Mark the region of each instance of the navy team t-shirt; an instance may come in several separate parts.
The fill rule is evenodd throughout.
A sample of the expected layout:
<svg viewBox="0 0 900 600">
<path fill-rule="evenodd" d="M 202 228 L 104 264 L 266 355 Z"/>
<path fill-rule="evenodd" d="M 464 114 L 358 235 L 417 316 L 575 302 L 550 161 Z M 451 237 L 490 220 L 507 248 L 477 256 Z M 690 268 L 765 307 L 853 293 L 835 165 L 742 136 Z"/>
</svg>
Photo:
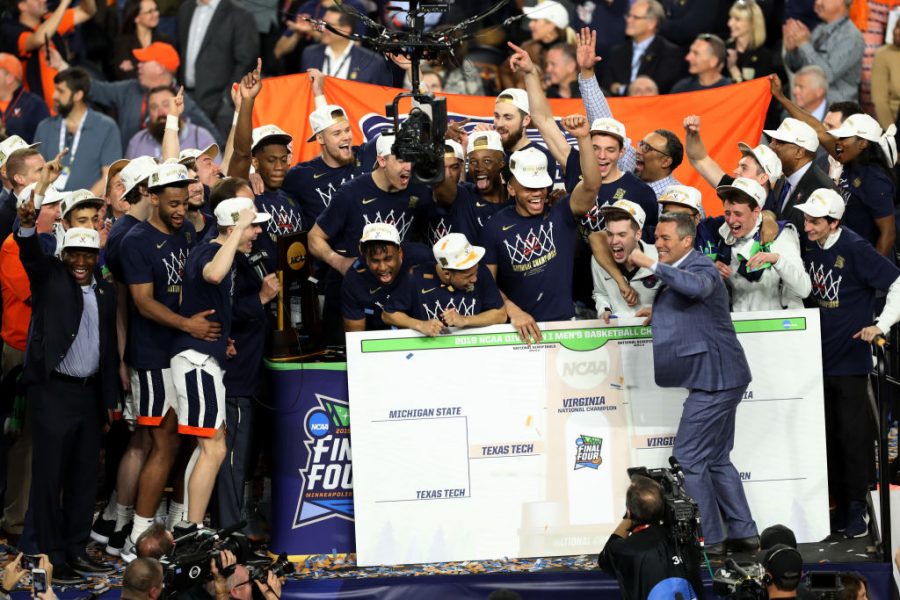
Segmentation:
<svg viewBox="0 0 900 600">
<path fill-rule="evenodd" d="M 262 225 L 263 231 L 254 242 L 255 250 L 264 254 L 270 272 L 274 272 L 277 267 L 277 237 L 298 233 L 304 230 L 303 216 L 299 203 L 293 199 L 281 189 L 272 191 L 268 190 L 257 196 L 255 202 L 257 210 L 269 214 L 271 218 Z"/>
<path fill-rule="evenodd" d="M 130 214 L 126 214 L 121 218 L 117 219 L 113 225 L 108 235 L 106 246 L 106 263 L 116 282 L 124 283 L 125 279 L 121 264 L 121 243 L 125 236 L 133 227 L 141 222 Z"/>
<path fill-rule="evenodd" d="M 497 213 L 487 224 L 483 239 L 486 252 L 482 262 L 487 265 L 497 265 L 497 282 L 500 288 L 512 301 L 536 320 L 545 322 L 571 319 L 574 315 L 574 306 L 572 298 L 573 268 L 578 222 L 571 212 L 569 197 L 565 197 L 539 215 L 526 217 L 517 213 L 515 205 L 507 207 Z"/>
<path fill-rule="evenodd" d="M 457 184 L 457 196 L 452 209 L 453 232 L 463 233 L 471 244 L 480 245 L 485 225 L 495 214 L 504 208 L 513 204 L 512 200 L 500 203 L 495 203 L 485 200 L 478 194 L 476 186 L 470 182 Z"/>
<path fill-rule="evenodd" d="M 463 316 L 473 316 L 488 310 L 502 307 L 504 303 L 494 280 L 490 272 L 482 261 L 478 266 L 477 280 L 472 291 L 462 290 L 441 282 L 436 273 L 436 263 L 432 262 L 413 267 L 400 288 L 392 295 L 385 307 L 386 312 L 401 312 L 413 318 L 425 321 L 435 319 L 440 320 L 444 312 L 450 309 L 455 309 Z"/>
<path fill-rule="evenodd" d="M 877 244 L 879 232 L 874 220 L 881 218 L 894 216 L 894 201 L 895 187 L 882 168 L 875 165 L 862 166 L 850 164 L 845 166 L 837 188 L 844 198 L 846 203 L 842 224 L 873 245 Z"/>
<path fill-rule="evenodd" d="M 178 312 L 182 288 L 185 261 L 196 238 L 196 231 L 186 220 L 181 229 L 170 235 L 162 232 L 148 222 L 137 223 L 126 235 L 121 244 L 120 259 L 126 285 L 153 283 L 153 298 L 174 312 Z M 129 303 L 129 323 L 126 353 L 128 364 L 134 368 L 143 369 L 160 369 L 169 367 L 172 347 L 177 331 L 141 316 L 132 298 Z"/>
<path fill-rule="evenodd" d="M 226 360 L 224 382 L 227 397 L 248 397 L 257 395 L 259 391 L 263 357 L 268 327 L 266 310 L 259 298 L 261 281 L 254 271 L 246 255 L 238 251 L 235 256 L 234 271 L 234 291 L 232 297 L 232 317 L 230 337 L 234 340 L 236 355 Z"/>
</svg>

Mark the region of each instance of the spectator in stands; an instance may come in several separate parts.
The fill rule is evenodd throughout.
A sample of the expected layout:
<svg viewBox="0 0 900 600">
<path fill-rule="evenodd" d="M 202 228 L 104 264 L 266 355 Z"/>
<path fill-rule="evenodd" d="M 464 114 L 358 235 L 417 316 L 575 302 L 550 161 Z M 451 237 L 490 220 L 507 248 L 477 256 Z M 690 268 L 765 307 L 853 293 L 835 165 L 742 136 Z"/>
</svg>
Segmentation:
<svg viewBox="0 0 900 600">
<path fill-rule="evenodd" d="M 659 89 L 655 81 L 649 77 L 644 75 L 639 75 L 628 85 L 627 95 L 635 97 L 646 97 L 659 95 Z"/>
<path fill-rule="evenodd" d="M 35 146 L 25 146 L 14 151 L 7 160 L 5 165 L 11 188 L 9 196 L 0 208 L 0 244 L 11 233 L 17 209 L 17 201 L 23 189 L 39 180 L 45 160 Z"/>
<path fill-rule="evenodd" d="M 824 21 L 811 32 L 805 24 L 796 19 L 788 19 L 783 26 L 784 63 L 788 70 L 795 73 L 805 66 L 814 64 L 820 66 L 825 73 L 828 81 L 828 90 L 827 97 L 829 102 L 852 100 L 857 100 L 861 73 L 861 66 L 864 50 L 864 43 L 862 35 L 848 17 L 849 2 L 845 0 L 818 0 L 815 4 L 816 14 Z"/>
<path fill-rule="evenodd" d="M 889 259 L 879 255 L 868 241 L 841 223 L 845 212 L 845 199 L 835 190 L 821 189 L 812 193 L 806 202 L 795 208 L 804 214 L 806 240 L 803 246 L 803 260 L 812 280 L 812 300 L 820 310 L 824 380 L 825 418 L 829 493 L 836 506 L 831 519 L 833 532 L 840 532 L 849 538 L 865 537 L 868 531 L 867 496 L 870 482 L 874 479 L 874 456 L 872 452 L 874 429 L 868 402 L 871 392 L 868 376 L 872 370 L 872 354 L 868 344 L 885 335 L 900 318 L 900 270 Z M 888 292 L 883 309 L 874 321 L 876 292 Z"/>
<path fill-rule="evenodd" d="M 49 116 L 49 111 L 47 105 L 41 97 L 26 90 L 23 84 L 24 75 L 21 61 L 16 56 L 6 53 L 0 53 L 0 135 L 5 136 L 19 135 L 29 144 L 33 139 L 38 123 Z"/>
<path fill-rule="evenodd" d="M 849 572 L 845 572 L 840 575 L 843 590 L 839 600 L 869 600 L 867 581 L 865 577 L 859 573 Z"/>
<path fill-rule="evenodd" d="M 234 108 L 231 98 L 231 83 L 240 81 L 245 74 L 253 69 L 259 54 L 259 39 L 252 15 L 229 0 L 188 0 L 180 5 L 178 16 L 178 44 L 182 54 L 181 81 L 207 115 L 222 133 L 230 130 Z"/>
<path fill-rule="evenodd" d="M 594 50 L 597 55 L 604 57 L 609 57 L 612 49 L 626 41 L 626 16 L 633 0 L 613 0 L 609 2 L 595 2 L 591 0 L 577 0 L 575 10 L 577 19 L 574 25 L 576 30 L 583 27 L 598 32 L 595 42 Z M 611 66 L 610 62 L 605 60 L 597 65 L 597 74 L 598 80 L 602 78 L 606 68 Z"/>
<path fill-rule="evenodd" d="M 140 156 L 150 156 L 158 159 L 162 154 L 161 146 L 165 130 L 167 117 L 172 112 L 176 96 L 175 92 L 171 87 L 164 86 L 150 89 L 147 94 L 147 104 L 148 120 L 147 127 L 134 135 L 128 143 L 125 158 L 131 159 Z M 208 130 L 185 119 L 179 117 L 178 135 L 180 147 L 185 148 L 205 148 L 215 146 L 215 141 L 212 134 Z"/>
<path fill-rule="evenodd" d="M 176 42 L 167 35 L 159 31 L 157 27 L 160 19 L 160 11 L 156 0 L 127 0 L 122 15 L 121 33 L 116 37 L 112 51 L 112 59 L 117 80 L 132 79 L 137 76 L 137 64 L 132 51 L 148 48 L 154 42 L 161 42 L 174 46 Z"/>
<path fill-rule="evenodd" d="M 60 49 L 67 51 L 68 46 L 61 37 L 74 31 L 76 27 L 92 18 L 96 11 L 96 0 L 83 0 L 76 8 L 69 8 L 72 0 L 62 0 L 48 18 L 47 3 L 39 0 L 17 0 L 13 5 L 13 10 L 18 12 L 18 20 L 3 20 L 0 24 L 0 50 L 17 55 L 23 62 L 25 69 L 25 82 L 28 89 L 41 96 L 48 106 L 52 106 L 54 91 L 54 79 L 59 70 L 51 66 L 51 58 L 59 54 Z"/>
<path fill-rule="evenodd" d="M 631 40 L 612 49 L 603 70 L 602 85 L 614 95 L 625 95 L 630 83 L 635 82 L 639 76 L 646 76 L 656 83 L 658 92 L 668 93 L 684 72 L 683 51 L 657 33 L 661 23 L 665 18 L 665 12 L 658 0 L 636 0 L 631 6 L 626 17 L 625 33 Z"/>
<path fill-rule="evenodd" d="M 826 115 L 828 103 L 826 97 L 828 88 L 828 84 L 825 73 L 818 65 L 806 65 L 795 74 L 792 92 L 793 101 L 801 108 L 809 113 L 818 120 L 822 121 Z"/>
<path fill-rule="evenodd" d="M 0 579 L 2 579 L 2 588 L 7 591 L 2 595 L 8 600 L 12 592 L 18 584 L 30 571 L 21 567 L 21 562 L 23 554 L 20 552 L 9 562 L 4 566 L 0 575 Z M 39 568 L 45 568 L 48 575 L 48 584 L 52 578 L 52 564 L 50 564 L 48 559 L 45 555 L 40 557 Z M 52 586 L 48 585 L 48 591 L 55 596 L 52 592 Z M 48 600 L 48 598 L 43 598 L 40 600 Z M 35 595 L 36 598 L 41 595 Z"/>
<path fill-rule="evenodd" d="M 393 85 L 393 79 L 384 57 L 362 47 L 355 42 L 325 29 L 322 33 L 319 43 L 308 46 L 303 50 L 301 70 L 319 69 L 324 75 L 366 83 L 387 86 Z M 335 7 L 330 7 L 325 12 L 324 21 L 336 29 L 348 34 L 353 31 L 355 18 Z"/>
<path fill-rule="evenodd" d="M 118 82 L 105 82 L 93 80 L 88 100 L 115 111 L 122 136 L 122 145 L 126 146 L 133 136 L 148 125 L 148 90 L 164 87 L 175 89 L 175 72 L 179 69 L 180 61 L 178 54 L 171 45 L 160 42 L 155 42 L 146 48 L 134 50 L 133 54 L 137 62 L 137 79 Z M 224 138 L 198 104 L 185 91 L 184 96 L 184 116 L 196 125 L 202 127 L 211 133 L 219 143 L 223 143 Z"/>
<path fill-rule="evenodd" d="M 542 74 L 544 72 L 546 53 L 549 48 L 558 43 L 569 43 L 574 41 L 574 33 L 569 27 L 569 14 L 565 6 L 553 0 L 546 0 L 533 6 L 523 7 L 523 11 L 528 19 L 528 25 L 532 39 L 522 43 L 522 47 L 529 55 Z M 507 60 L 500 67 L 499 73 L 501 86 L 506 89 L 518 87 L 522 87 L 522 76 L 511 71 Z"/>
<path fill-rule="evenodd" d="M 157 600 L 162 594 L 164 587 L 163 577 L 164 573 L 162 566 L 156 558 L 137 558 L 126 567 L 123 575 L 121 596 L 122 600 Z"/>
<path fill-rule="evenodd" d="M 894 25 L 892 43 L 883 45 L 875 54 L 872 65 L 871 84 L 871 93 L 877 119 L 882 128 L 886 129 L 896 121 L 900 107 L 900 20 Z"/>
<path fill-rule="evenodd" d="M 88 107 L 87 98 L 92 83 L 87 72 L 80 68 L 70 68 L 57 74 L 54 78 L 55 90 L 53 98 L 56 116 L 46 119 L 39 124 L 35 136 L 35 141 L 41 143 L 41 152 L 47 162 L 67 148 L 69 152 L 61 158 L 63 170 L 54 186 L 61 190 L 90 189 L 101 196 L 110 164 L 122 157 L 120 130 L 111 118 Z"/>
<path fill-rule="evenodd" d="M 689 51 L 685 58 L 690 76 L 680 80 L 672 88 L 671 92 L 676 93 L 697 91 L 719 87 L 733 83 L 729 78 L 723 75 L 727 60 L 726 50 L 724 40 L 713 34 L 700 34 L 691 46 Z"/>
<path fill-rule="evenodd" d="M 275 58 L 283 58 L 290 54 L 295 49 L 320 40 L 321 32 L 305 18 L 322 21 L 328 8 L 336 6 L 335 0 L 289 0 L 285 3 L 284 18 L 285 28 L 282 33 L 282 37 L 276 44 L 274 51 Z M 369 12 L 360 0 L 347 0 L 343 3 L 349 9 L 365 14 Z M 353 33 L 361 34 L 365 32 L 366 28 L 361 22 L 357 22 Z M 284 46 L 288 42 L 283 38 L 297 38 L 289 42 L 289 46 Z"/>
<path fill-rule="evenodd" d="M 673 171 L 681 164 L 684 154 L 684 149 L 680 140 L 673 132 L 663 129 L 658 129 L 649 133 L 639 142 L 636 153 L 634 173 L 652 188 L 659 199 L 667 186 L 681 184 L 678 180 L 674 178 Z"/>
<path fill-rule="evenodd" d="M 727 51 L 728 73 L 733 82 L 740 82 L 767 75 L 773 72 L 773 61 L 771 53 L 764 45 L 766 41 L 766 26 L 763 12 L 754 0 L 737 0 L 732 6 L 729 12 L 728 27 L 731 33 Z"/>
<path fill-rule="evenodd" d="M 557 43 L 547 51 L 545 59 L 545 82 L 549 84 L 546 91 L 547 98 L 580 98 L 580 93 L 577 82 L 577 68 L 575 52 L 575 47 L 567 43 Z"/>
</svg>

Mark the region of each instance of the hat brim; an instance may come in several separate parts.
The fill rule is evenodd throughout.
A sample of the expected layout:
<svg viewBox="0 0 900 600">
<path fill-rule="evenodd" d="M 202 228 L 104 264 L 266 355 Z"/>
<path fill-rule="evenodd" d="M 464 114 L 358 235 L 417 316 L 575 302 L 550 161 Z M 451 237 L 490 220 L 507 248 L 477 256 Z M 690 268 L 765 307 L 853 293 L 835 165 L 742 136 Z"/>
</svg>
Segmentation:
<svg viewBox="0 0 900 600">
<path fill-rule="evenodd" d="M 643 228 L 644 224 L 628 211 L 617 207 L 608 206 L 606 207 L 601 207 L 600 210 L 601 214 L 606 220 L 607 215 L 618 214 L 624 215 L 631 220 L 635 221 L 638 225 L 640 230 Z"/>
<path fill-rule="evenodd" d="M 185 179 L 180 179 L 168 182 L 161 182 L 149 187 L 149 189 L 159 189 L 169 187 L 185 187 L 193 183 L 199 182 L 196 178 L 189 178 Z"/>
<path fill-rule="evenodd" d="M 798 210 L 811 217 L 816 218 L 821 218 L 829 216 L 828 211 L 822 212 L 819 206 L 810 206 L 806 203 L 802 203 L 804 204 L 795 205 L 794 209 Z"/>
<path fill-rule="evenodd" d="M 481 260 L 485 254 L 486 251 L 484 247 L 471 245 L 470 248 L 471 252 L 467 255 L 463 261 L 454 265 L 449 265 L 441 268 L 449 270 L 467 270 L 477 265 Z"/>
<path fill-rule="evenodd" d="M 658 200 L 658 204 L 662 205 L 665 204 L 675 204 L 687 207 L 699 213 L 700 209 L 696 206 L 688 202 L 676 199 L 669 196 L 663 195 Z"/>
<path fill-rule="evenodd" d="M 745 190 L 732 185 L 721 185 L 716 188 L 717 196 L 724 201 L 732 198 L 737 195 L 750 200 L 759 207 L 762 206 L 757 199 Z"/>
<path fill-rule="evenodd" d="M 257 213 L 256 216 L 252 222 L 254 224 L 259 224 L 267 222 L 271 219 L 271 215 L 267 213 Z"/>
<path fill-rule="evenodd" d="M 521 176 L 513 171 L 510 172 L 522 186 L 531 189 L 541 189 L 553 186 L 553 180 L 546 172 L 539 175 Z"/>
<path fill-rule="evenodd" d="M 290 135 L 284 134 L 271 134 L 273 135 L 268 135 L 261 138 L 251 147 L 251 152 L 255 151 L 259 147 L 265 142 L 278 144 L 280 143 L 286 146 L 290 145 L 294 139 Z"/>
<path fill-rule="evenodd" d="M 95 251 L 99 252 L 99 246 L 95 247 L 96 246 L 87 246 L 75 244 L 71 244 L 69 245 L 64 245 L 61 247 L 61 251 L 72 249 L 87 250 Z"/>
<path fill-rule="evenodd" d="M 590 136 L 597 135 L 604 135 L 616 138 L 620 141 L 620 143 L 624 144 L 624 136 L 614 132 L 600 129 L 591 129 L 589 133 Z"/>
</svg>

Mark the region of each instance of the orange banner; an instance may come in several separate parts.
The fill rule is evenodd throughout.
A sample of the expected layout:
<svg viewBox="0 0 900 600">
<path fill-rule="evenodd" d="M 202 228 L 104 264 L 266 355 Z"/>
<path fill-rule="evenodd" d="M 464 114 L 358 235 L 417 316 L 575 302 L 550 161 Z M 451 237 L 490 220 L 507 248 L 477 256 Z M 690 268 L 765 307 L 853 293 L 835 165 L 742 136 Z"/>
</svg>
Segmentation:
<svg viewBox="0 0 900 600">
<path fill-rule="evenodd" d="M 702 117 L 701 134 L 709 153 L 727 173 L 732 171 L 741 156 L 736 144 L 742 140 L 754 147 L 760 139 L 766 112 L 770 101 L 769 85 L 766 79 L 752 81 L 706 91 L 644 98 L 611 98 L 610 104 L 614 117 L 625 124 L 628 135 L 634 144 L 650 131 L 661 128 L 672 130 L 683 140 L 684 136 L 682 121 L 685 116 L 696 114 Z M 299 162 L 314 158 L 320 150 L 318 144 L 304 142 L 310 135 L 308 116 L 315 106 L 310 83 L 306 74 L 265 79 L 263 89 L 255 103 L 254 126 L 271 123 L 276 124 L 294 137 L 294 161 Z M 400 90 L 328 77 L 325 81 L 324 93 L 329 102 L 341 105 L 347 112 L 353 128 L 355 143 L 362 143 L 368 134 L 376 132 L 387 122 L 384 116 L 385 105 L 390 103 Z M 447 94 L 447 109 L 451 119 L 471 118 L 473 122 L 492 122 L 494 98 Z M 697 187 L 703 192 L 705 208 L 710 215 L 722 214 L 722 206 L 714 192 L 690 166 L 686 157 L 674 175 L 683 183 Z M 584 111 L 582 100 L 550 100 L 551 105 L 557 118 Z M 408 110 L 409 104 L 407 99 L 401 105 L 401 112 Z"/>
</svg>

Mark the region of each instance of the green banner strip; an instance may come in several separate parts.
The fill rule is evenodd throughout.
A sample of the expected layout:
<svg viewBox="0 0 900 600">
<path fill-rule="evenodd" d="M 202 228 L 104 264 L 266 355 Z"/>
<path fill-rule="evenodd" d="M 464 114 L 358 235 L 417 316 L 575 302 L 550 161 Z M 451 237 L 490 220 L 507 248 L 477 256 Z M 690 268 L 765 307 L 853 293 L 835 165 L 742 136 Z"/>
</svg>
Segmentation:
<svg viewBox="0 0 900 600">
<path fill-rule="evenodd" d="M 322 363 L 311 362 L 307 363 L 295 362 L 278 362 L 265 359 L 265 367 L 270 370 L 279 371 L 308 370 L 339 371 L 347 371 L 346 362 Z"/>
</svg>

